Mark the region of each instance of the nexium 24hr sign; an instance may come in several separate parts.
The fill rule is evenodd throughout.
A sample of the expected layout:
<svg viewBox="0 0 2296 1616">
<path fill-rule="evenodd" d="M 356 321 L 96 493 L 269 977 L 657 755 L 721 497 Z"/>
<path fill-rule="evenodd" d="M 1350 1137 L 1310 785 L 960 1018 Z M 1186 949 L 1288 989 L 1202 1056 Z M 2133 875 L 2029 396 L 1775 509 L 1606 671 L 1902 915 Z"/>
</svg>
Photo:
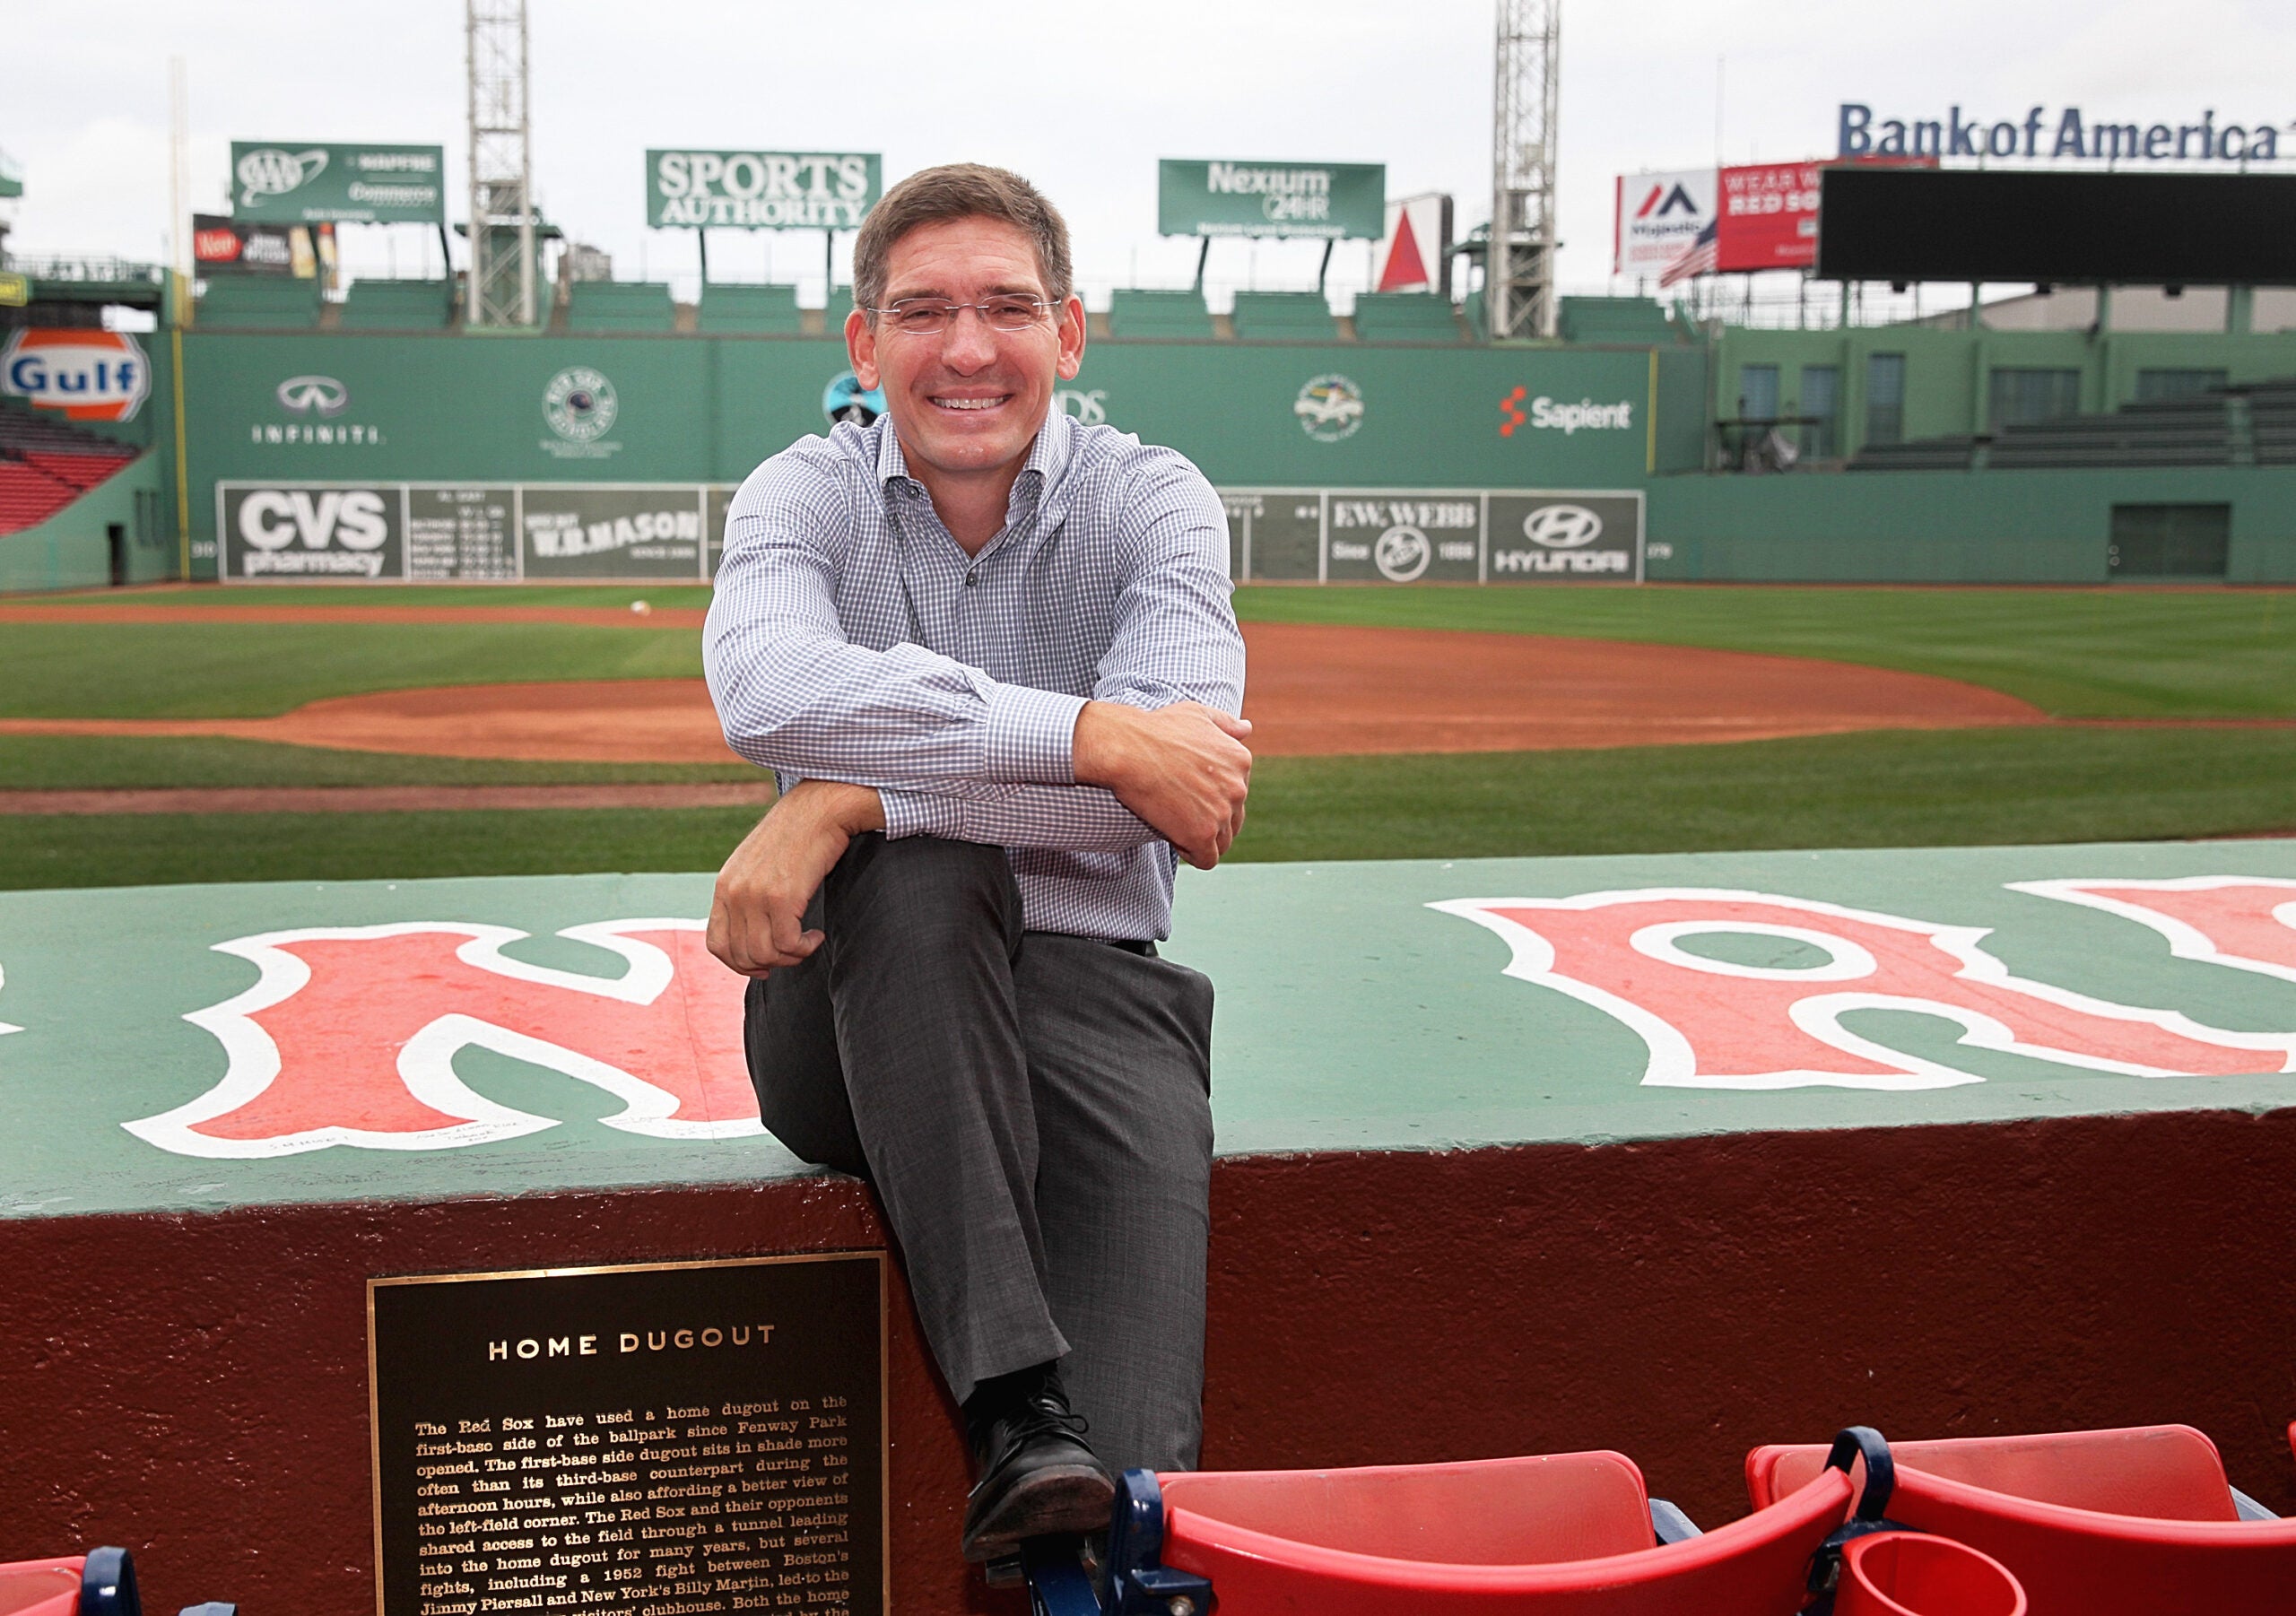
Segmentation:
<svg viewBox="0 0 2296 1616">
<path fill-rule="evenodd" d="M 694 228 L 856 230 L 879 198 L 882 191 L 882 159 L 878 153 L 782 152 L 746 151 L 648 150 L 646 156 L 649 228 Z"/>
<path fill-rule="evenodd" d="M 1384 164 L 1296 163 L 1219 161 L 1161 160 L 1159 165 L 1159 230 L 1163 235 L 1379 239 L 1386 234 Z"/>
</svg>

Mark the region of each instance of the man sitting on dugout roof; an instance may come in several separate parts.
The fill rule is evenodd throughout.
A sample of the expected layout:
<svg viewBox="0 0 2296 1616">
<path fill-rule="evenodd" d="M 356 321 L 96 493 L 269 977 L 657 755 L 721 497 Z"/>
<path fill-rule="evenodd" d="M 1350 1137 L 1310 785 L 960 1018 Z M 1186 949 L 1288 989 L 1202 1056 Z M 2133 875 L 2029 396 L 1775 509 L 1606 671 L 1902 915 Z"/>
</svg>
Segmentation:
<svg viewBox="0 0 2296 1616">
<path fill-rule="evenodd" d="M 1086 337 L 1063 220 L 1015 174 L 968 163 L 924 170 L 890 190 L 859 231 L 846 337 L 857 381 L 884 390 L 886 414 L 800 441 L 758 467 L 735 498 L 704 647 L 709 685 L 729 745 L 777 772 L 784 794 L 719 874 L 708 934 L 712 952 L 747 977 L 746 1048 L 766 1126 L 797 1155 L 869 1179 L 901 1250 L 925 1335 L 964 1418 L 978 1467 L 963 1524 L 966 1557 L 996 1558 L 1032 1535 L 1105 1528 L 1114 1497 L 1109 1467 L 1190 1468 L 1199 1451 L 1210 1116 L 1211 984 L 1156 952 L 1168 930 L 1177 859 L 1212 868 L 1242 824 L 1251 759 L 1240 711 L 1245 653 L 1230 604 L 1223 505 L 1186 457 L 1050 409 L 1057 383 L 1077 376 Z"/>
</svg>

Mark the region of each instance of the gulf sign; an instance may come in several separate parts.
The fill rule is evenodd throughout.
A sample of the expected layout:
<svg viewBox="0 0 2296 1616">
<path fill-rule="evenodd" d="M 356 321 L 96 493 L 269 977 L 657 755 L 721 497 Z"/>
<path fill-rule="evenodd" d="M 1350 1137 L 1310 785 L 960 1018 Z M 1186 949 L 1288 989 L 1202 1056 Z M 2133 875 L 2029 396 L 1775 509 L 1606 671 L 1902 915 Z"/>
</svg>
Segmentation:
<svg viewBox="0 0 2296 1616">
<path fill-rule="evenodd" d="M 0 390 L 39 407 L 58 410 L 74 421 L 124 421 L 133 418 L 150 392 L 150 367 L 143 351 L 131 334 L 94 329 L 24 327 L 13 334 L 0 354 Z"/>
</svg>

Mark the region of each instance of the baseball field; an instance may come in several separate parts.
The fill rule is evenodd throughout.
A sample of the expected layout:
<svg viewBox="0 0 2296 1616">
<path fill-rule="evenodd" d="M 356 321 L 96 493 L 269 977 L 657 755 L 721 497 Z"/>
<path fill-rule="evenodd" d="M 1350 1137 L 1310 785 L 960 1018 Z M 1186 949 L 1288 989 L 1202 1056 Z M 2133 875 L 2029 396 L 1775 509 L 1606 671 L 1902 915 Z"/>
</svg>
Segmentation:
<svg viewBox="0 0 2296 1616">
<path fill-rule="evenodd" d="M 1252 652 L 1247 712 L 1260 725 L 1251 814 L 1233 858 L 1286 860 L 1999 844 L 2204 838 L 2296 831 L 2296 593 L 2264 590 L 1732 587 L 1361 589 L 1255 586 L 1237 595 Z M 717 740 L 699 680 L 703 588 L 529 587 L 157 589 L 0 604 L 0 888 L 712 869 L 770 798 L 770 784 Z"/>
</svg>

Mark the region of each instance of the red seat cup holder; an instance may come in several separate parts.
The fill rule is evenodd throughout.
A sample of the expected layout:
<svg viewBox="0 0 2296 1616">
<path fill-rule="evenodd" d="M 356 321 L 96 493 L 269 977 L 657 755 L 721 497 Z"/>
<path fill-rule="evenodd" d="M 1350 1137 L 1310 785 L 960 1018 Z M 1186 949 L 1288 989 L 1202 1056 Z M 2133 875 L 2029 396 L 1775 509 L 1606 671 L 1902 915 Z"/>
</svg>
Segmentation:
<svg viewBox="0 0 2296 1616">
<path fill-rule="evenodd" d="M 0 1616 L 74 1616 L 83 1579 L 79 1562 L 75 1560 L 44 1562 L 28 1562 L 0 1566 Z"/>
<path fill-rule="evenodd" d="M 1834 1607 L 1835 1616 L 2025 1616 L 2028 1603 L 2023 1589 L 2006 1568 L 1987 1555 L 1949 1539 L 1919 1533 L 1880 1532 L 1856 1537 L 1843 1548 L 1843 1564 Z"/>
</svg>

